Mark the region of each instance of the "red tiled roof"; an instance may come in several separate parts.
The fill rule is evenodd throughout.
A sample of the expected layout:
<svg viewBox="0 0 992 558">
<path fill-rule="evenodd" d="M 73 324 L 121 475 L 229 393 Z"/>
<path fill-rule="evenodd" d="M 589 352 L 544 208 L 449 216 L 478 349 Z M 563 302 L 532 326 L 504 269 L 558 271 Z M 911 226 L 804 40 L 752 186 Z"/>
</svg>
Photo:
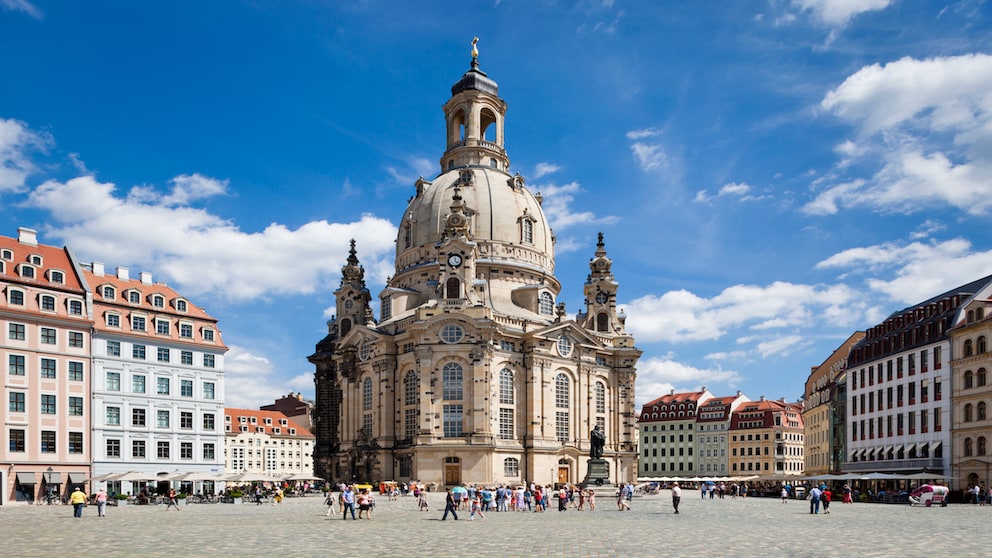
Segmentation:
<svg viewBox="0 0 992 558">
<path fill-rule="evenodd" d="M 256 428 L 264 428 L 264 433 L 271 436 L 303 438 L 314 438 L 313 434 L 308 430 L 304 428 L 281 412 L 249 409 L 225 408 L 225 416 L 231 417 L 229 421 L 225 418 L 225 424 L 231 424 L 231 435 L 240 433 L 236 427 L 240 425 L 240 417 L 246 417 L 249 433 L 257 432 Z M 280 428 L 280 434 L 274 434 L 273 428 Z M 297 431 L 295 435 L 290 434 L 291 427 Z M 271 424 L 265 424 L 265 418 L 270 419 Z M 256 422 L 251 424 L 251 418 L 255 418 Z M 286 421 L 285 425 L 281 424 L 282 419 Z"/>
<path fill-rule="evenodd" d="M 9 248 L 13 253 L 13 258 L 9 260 L 4 260 L 5 264 L 0 279 L 8 282 L 80 293 L 85 291 L 72 262 L 67 249 L 41 244 L 32 245 L 23 243 L 16 238 L 0 236 L 0 250 Z M 29 263 L 28 257 L 32 255 L 42 256 L 42 266 L 36 266 L 37 272 L 34 278 L 26 278 L 19 275 L 15 268 L 18 264 Z M 64 284 L 54 283 L 49 280 L 48 270 L 62 271 L 64 278 Z"/>
</svg>

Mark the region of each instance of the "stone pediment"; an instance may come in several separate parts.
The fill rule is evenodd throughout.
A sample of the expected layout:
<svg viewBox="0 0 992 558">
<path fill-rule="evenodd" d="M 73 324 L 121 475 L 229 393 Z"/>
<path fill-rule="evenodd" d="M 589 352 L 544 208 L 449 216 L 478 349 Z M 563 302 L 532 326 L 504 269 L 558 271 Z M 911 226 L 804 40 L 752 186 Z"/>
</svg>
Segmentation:
<svg viewBox="0 0 992 558">
<path fill-rule="evenodd" d="M 580 344 L 596 346 L 597 347 L 606 347 L 598 338 L 591 336 L 589 331 L 577 325 L 575 321 L 570 321 L 558 323 L 529 332 L 524 336 L 534 339 L 542 339 L 552 342 L 556 341 L 562 334 L 567 334 Z"/>
</svg>

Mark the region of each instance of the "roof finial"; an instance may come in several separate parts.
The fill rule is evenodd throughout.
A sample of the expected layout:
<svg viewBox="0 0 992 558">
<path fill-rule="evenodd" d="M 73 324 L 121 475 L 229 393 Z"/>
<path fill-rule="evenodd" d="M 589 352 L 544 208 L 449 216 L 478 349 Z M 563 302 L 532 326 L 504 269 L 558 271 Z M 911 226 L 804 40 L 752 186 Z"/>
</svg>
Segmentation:
<svg viewBox="0 0 992 558">
<path fill-rule="evenodd" d="M 477 44 L 479 40 L 479 38 L 475 36 L 471 42 L 472 46 L 472 50 L 471 52 L 473 60 L 477 60 L 478 58 L 479 53 L 477 48 Z"/>
</svg>

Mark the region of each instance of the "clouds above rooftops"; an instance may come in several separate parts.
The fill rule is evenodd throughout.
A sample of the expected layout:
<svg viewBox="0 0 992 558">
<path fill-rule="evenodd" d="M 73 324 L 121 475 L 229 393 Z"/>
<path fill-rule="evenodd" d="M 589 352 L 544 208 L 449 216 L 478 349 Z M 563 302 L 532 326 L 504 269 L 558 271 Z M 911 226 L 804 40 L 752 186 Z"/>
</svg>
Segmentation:
<svg viewBox="0 0 992 558">
<path fill-rule="evenodd" d="M 33 153 L 47 149 L 53 142 L 48 135 L 31 130 L 26 124 L 17 120 L 0 118 L 0 194 L 7 192 L 18 192 L 24 190 L 26 178 L 37 169 L 31 158 Z"/>
</svg>

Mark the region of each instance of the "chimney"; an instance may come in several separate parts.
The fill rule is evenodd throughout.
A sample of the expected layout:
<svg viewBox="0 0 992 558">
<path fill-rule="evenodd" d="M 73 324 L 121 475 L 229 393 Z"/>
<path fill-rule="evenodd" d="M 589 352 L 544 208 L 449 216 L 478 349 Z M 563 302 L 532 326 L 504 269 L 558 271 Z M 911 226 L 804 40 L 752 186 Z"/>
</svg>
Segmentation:
<svg viewBox="0 0 992 558">
<path fill-rule="evenodd" d="M 743 393 L 739 390 L 737 390 L 736 395 L 738 397 L 740 397 L 742 394 Z"/>
<path fill-rule="evenodd" d="M 93 274 L 97 276 L 104 276 L 105 272 L 104 264 L 102 262 L 98 262 L 94 261 L 91 266 Z"/>
<path fill-rule="evenodd" d="M 18 227 L 18 239 L 21 244 L 33 246 L 37 246 L 37 231 L 29 228 L 23 227 Z"/>
<path fill-rule="evenodd" d="M 129 280 L 129 272 L 128 268 L 124 267 L 117 267 L 116 270 L 117 278 L 121 280 Z"/>
<path fill-rule="evenodd" d="M 152 284 L 152 274 L 149 272 L 140 272 L 140 279 L 141 283 L 146 284 Z"/>
<path fill-rule="evenodd" d="M 764 395 L 761 395 L 759 398 L 759 402 L 764 402 L 766 399 Z"/>
</svg>

